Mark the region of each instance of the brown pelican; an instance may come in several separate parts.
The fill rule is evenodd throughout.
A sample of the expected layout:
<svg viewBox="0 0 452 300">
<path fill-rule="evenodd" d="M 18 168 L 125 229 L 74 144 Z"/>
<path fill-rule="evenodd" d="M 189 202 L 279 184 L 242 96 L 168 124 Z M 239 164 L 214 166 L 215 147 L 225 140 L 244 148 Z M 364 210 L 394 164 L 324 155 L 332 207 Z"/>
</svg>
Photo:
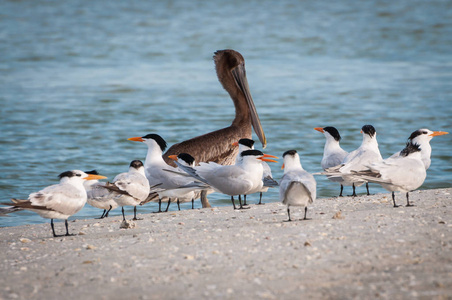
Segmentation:
<svg viewBox="0 0 452 300">
<path fill-rule="evenodd" d="M 163 156 L 164 160 L 169 164 L 174 165 L 174 163 L 168 156 L 183 153 L 188 153 L 194 157 L 197 162 L 207 162 L 212 161 L 224 165 L 229 165 L 234 164 L 238 151 L 237 147 L 231 145 L 242 138 L 252 138 L 252 126 L 264 149 L 266 146 L 266 140 L 249 88 L 246 76 L 245 63 L 243 56 L 235 50 L 218 50 L 213 57 L 215 64 L 217 76 L 224 89 L 228 92 L 235 106 L 235 117 L 230 126 L 225 128 L 208 133 L 173 145 Z M 209 206 L 205 199 L 202 199 L 203 207 Z"/>
<path fill-rule="evenodd" d="M 215 131 L 175 144 L 164 154 L 164 158 L 167 163 L 174 165 L 174 163 L 168 156 L 183 153 L 188 153 L 194 157 L 197 162 L 207 162 L 212 161 L 220 164 L 227 165 L 233 164 L 238 151 L 237 147 L 231 145 L 242 138 L 252 138 L 252 126 L 265 149 L 266 145 L 266 139 L 252 98 L 250 92 L 246 76 L 245 63 L 243 56 L 235 50 L 221 50 L 214 53 L 214 59 L 217 75 L 219 80 L 232 99 L 235 107 L 235 117 L 230 126 L 219 130 Z"/>
</svg>

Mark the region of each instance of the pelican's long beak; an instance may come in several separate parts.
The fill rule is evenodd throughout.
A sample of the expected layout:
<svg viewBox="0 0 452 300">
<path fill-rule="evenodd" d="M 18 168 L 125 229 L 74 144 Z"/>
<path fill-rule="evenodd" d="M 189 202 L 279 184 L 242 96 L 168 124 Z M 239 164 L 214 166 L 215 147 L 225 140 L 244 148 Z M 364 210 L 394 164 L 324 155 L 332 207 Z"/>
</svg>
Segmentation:
<svg viewBox="0 0 452 300">
<path fill-rule="evenodd" d="M 313 129 L 316 130 L 322 133 L 324 133 L 324 129 L 320 127 L 317 127 Z"/>
<path fill-rule="evenodd" d="M 243 93 L 246 99 L 250 112 L 251 122 L 255 132 L 259 139 L 262 144 L 262 148 L 266 148 L 267 142 L 258 114 L 251 95 L 249 90 L 249 86 L 247 81 L 245 68 L 244 63 L 242 63 L 236 67 L 232 70 L 232 74 L 238 86 Z"/>
<path fill-rule="evenodd" d="M 88 176 L 83 179 L 88 180 L 93 180 L 106 179 L 107 177 L 99 175 L 89 174 L 88 175 Z"/>
<path fill-rule="evenodd" d="M 169 155 L 168 158 L 173 159 L 171 160 L 177 161 L 178 159 L 177 155 Z"/>
<path fill-rule="evenodd" d="M 440 131 L 435 131 L 431 134 L 429 135 L 433 137 L 436 136 L 444 135 L 448 134 L 448 132 Z"/>
<path fill-rule="evenodd" d="M 140 142 L 144 142 L 143 138 L 141 137 L 131 137 L 133 138 L 128 138 L 128 140 Z"/>
</svg>

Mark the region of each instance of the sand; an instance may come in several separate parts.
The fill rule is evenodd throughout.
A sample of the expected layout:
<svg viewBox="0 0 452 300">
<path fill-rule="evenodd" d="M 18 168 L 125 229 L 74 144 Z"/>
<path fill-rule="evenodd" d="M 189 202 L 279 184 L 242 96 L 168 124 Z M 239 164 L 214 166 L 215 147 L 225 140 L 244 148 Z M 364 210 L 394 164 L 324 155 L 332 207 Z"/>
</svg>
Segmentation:
<svg viewBox="0 0 452 300">
<path fill-rule="evenodd" d="M 452 189 L 414 191 L 409 199 L 417 206 L 393 208 L 390 194 L 338 198 L 318 199 L 308 210 L 309 221 L 300 221 L 303 215 L 302 209 L 291 209 L 293 222 L 282 222 L 287 219 L 286 207 L 279 203 L 251 204 L 248 210 L 234 210 L 230 207 L 199 209 L 165 213 L 140 215 L 144 220 L 134 222 L 135 228 L 120 229 L 122 217 L 116 216 L 101 220 L 88 219 L 69 222 L 69 230 L 76 236 L 53 238 L 49 224 L 45 224 L 0 228 L 0 248 L 1 258 L 0 299 L 7 299 L 165 299 L 307 299 L 311 298 L 334 299 L 368 298 L 387 299 L 452 299 Z M 56 222 L 56 233 L 64 233 L 64 223 Z M 398 194 L 398 204 L 406 204 L 404 195 Z"/>
</svg>

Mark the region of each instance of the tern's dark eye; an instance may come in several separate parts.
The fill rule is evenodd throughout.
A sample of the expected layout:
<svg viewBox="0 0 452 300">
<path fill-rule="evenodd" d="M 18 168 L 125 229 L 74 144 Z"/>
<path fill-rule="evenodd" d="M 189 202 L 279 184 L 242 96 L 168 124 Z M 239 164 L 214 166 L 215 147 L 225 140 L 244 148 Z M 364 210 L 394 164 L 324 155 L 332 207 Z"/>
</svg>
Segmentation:
<svg viewBox="0 0 452 300">
<path fill-rule="evenodd" d="M 81 177 L 81 174 L 76 174 L 76 176 Z"/>
<path fill-rule="evenodd" d="M 426 131 L 421 132 L 424 134 L 428 134 L 428 132 Z"/>
</svg>

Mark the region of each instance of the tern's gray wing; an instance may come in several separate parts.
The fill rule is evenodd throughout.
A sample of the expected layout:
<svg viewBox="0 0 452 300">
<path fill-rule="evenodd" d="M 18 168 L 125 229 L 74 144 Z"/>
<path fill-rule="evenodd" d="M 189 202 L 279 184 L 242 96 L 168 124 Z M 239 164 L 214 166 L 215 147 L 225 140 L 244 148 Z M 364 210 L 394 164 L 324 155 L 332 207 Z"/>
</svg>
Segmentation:
<svg viewBox="0 0 452 300">
<path fill-rule="evenodd" d="M 183 165 L 176 161 L 175 162 L 180 169 L 184 171 L 195 179 L 202 182 L 206 184 L 208 184 L 208 183 L 205 179 L 198 175 L 195 169 L 191 167 Z"/>
<path fill-rule="evenodd" d="M 13 206 L 6 206 L 8 207 L 4 207 L 0 208 L 0 216 L 6 216 L 10 213 L 22 210 L 21 208 Z M 7 205 L 6 203 L 2 203 L 2 204 Z M 12 204 L 7 204 L 10 205 Z"/>
<path fill-rule="evenodd" d="M 275 187 L 279 185 L 277 181 L 272 178 L 271 176 L 268 176 L 263 178 L 263 186 L 266 187 Z"/>
</svg>

